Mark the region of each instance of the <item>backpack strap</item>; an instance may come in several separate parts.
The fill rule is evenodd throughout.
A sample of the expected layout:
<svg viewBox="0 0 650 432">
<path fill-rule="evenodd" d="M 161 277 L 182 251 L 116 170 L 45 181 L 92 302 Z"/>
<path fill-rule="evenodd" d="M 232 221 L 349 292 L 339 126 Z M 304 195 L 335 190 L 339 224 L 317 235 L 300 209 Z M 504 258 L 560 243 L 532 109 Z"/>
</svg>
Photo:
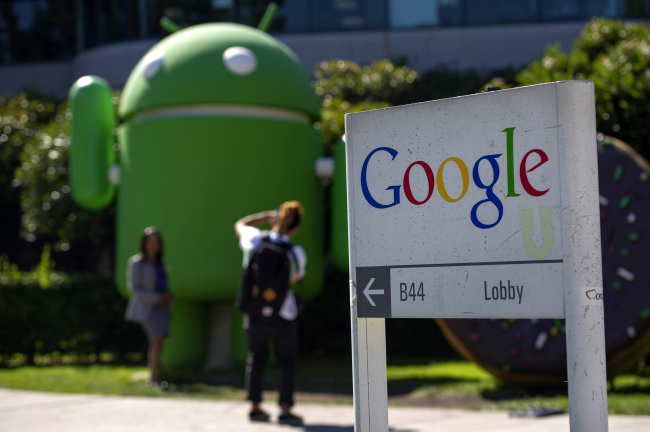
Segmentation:
<svg viewBox="0 0 650 432">
<path fill-rule="evenodd" d="M 273 242 L 270 236 L 270 231 L 261 231 L 261 242 L 259 248 L 261 245 L 261 243 L 270 242 L 282 247 L 286 252 L 290 260 L 295 266 L 296 271 L 299 272 L 300 270 L 300 265 L 296 255 L 293 250 L 293 244 L 290 242 L 279 242 L 277 243 Z M 302 286 L 302 278 L 300 281 L 301 288 Z"/>
<path fill-rule="evenodd" d="M 298 260 L 293 250 L 293 246 L 294 245 L 289 242 L 284 242 L 280 243 L 280 244 L 285 250 L 289 258 L 289 259 L 295 266 L 296 271 L 299 272 L 300 269 Z"/>
<path fill-rule="evenodd" d="M 299 263 L 295 254 L 293 250 L 293 246 L 291 243 L 287 243 L 286 249 L 290 260 L 292 260 L 295 266 L 297 271 L 299 271 Z"/>
</svg>

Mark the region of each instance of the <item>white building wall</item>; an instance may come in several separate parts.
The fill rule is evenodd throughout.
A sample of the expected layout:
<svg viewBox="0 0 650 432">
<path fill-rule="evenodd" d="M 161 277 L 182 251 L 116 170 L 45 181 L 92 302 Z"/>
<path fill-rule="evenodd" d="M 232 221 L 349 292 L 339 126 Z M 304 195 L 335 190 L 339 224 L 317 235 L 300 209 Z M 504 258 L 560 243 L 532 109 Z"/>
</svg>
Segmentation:
<svg viewBox="0 0 650 432">
<path fill-rule="evenodd" d="M 26 87 L 33 85 L 37 85 L 46 93 L 53 93 L 61 95 L 65 95 L 71 83 L 70 76 L 71 64 L 68 62 L 41 62 L 37 63 L 21 64 L 0 67 L 0 96 L 18 92 Z"/>
</svg>

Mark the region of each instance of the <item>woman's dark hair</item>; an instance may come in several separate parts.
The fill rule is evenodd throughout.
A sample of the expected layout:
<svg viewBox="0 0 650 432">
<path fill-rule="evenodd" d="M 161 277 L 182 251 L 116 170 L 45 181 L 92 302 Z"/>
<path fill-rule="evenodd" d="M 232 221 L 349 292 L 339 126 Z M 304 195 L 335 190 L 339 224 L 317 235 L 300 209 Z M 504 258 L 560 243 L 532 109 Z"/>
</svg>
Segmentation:
<svg viewBox="0 0 650 432">
<path fill-rule="evenodd" d="M 153 264 L 156 266 L 162 266 L 163 254 L 163 242 L 162 237 L 159 231 L 154 227 L 147 227 L 144 231 L 141 240 L 141 246 L 140 251 L 143 257 L 147 260 L 147 256 L 145 247 L 146 241 L 149 237 L 154 235 L 158 238 L 160 246 L 158 253 L 156 255 L 156 262 L 151 264 Z"/>
</svg>

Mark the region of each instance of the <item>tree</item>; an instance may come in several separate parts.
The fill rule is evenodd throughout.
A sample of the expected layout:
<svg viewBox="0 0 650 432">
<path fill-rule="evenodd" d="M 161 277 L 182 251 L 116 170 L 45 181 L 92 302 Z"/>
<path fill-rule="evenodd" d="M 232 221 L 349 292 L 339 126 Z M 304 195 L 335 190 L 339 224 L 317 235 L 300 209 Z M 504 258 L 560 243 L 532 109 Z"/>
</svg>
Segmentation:
<svg viewBox="0 0 650 432">
<path fill-rule="evenodd" d="M 325 139 L 326 152 L 330 153 L 334 144 L 344 133 L 344 114 L 349 113 L 381 108 L 392 106 L 394 101 L 412 91 L 418 73 L 405 66 L 398 66 L 387 60 L 383 60 L 366 66 L 360 66 L 354 62 L 342 60 L 322 61 L 315 71 L 314 88 L 321 101 L 321 108 L 322 119 L 321 126 Z"/>
<path fill-rule="evenodd" d="M 28 242 L 37 239 L 54 243 L 55 250 L 67 251 L 73 243 L 79 244 L 88 243 L 90 247 L 96 247 L 106 243 L 112 244 L 114 240 L 115 205 L 101 211 L 90 211 L 82 209 L 72 199 L 70 192 L 68 166 L 68 154 L 70 143 L 69 135 L 71 114 L 66 103 L 59 107 L 57 114 L 52 121 L 40 128 L 34 141 L 25 144 L 20 156 L 21 165 L 15 172 L 15 181 L 21 185 L 22 226 L 21 234 Z"/>
<path fill-rule="evenodd" d="M 55 98 L 46 96 L 36 89 L 31 89 L 8 98 L 0 98 L 0 255 L 5 255 L 18 262 L 24 264 L 20 259 L 15 259 L 15 255 L 23 255 L 25 245 L 21 242 L 19 234 L 22 213 L 20 201 L 21 183 L 14 178 L 14 172 L 21 165 L 20 155 L 25 145 L 36 141 L 40 128 L 52 120 L 56 115 L 58 102 Z M 38 252 L 34 251 L 34 257 L 38 257 Z"/>
<path fill-rule="evenodd" d="M 18 254 L 20 239 L 35 245 L 30 249 L 34 259 L 39 257 L 42 243 L 53 243 L 55 251 L 66 252 L 72 248 L 82 265 L 75 270 L 87 270 L 94 267 L 92 251 L 97 250 L 99 245 L 112 247 L 114 240 L 115 210 L 114 205 L 103 211 L 95 212 L 82 209 L 71 199 L 68 172 L 69 122 L 71 116 L 66 103 L 44 95 L 38 90 L 33 89 L 13 96 L 0 99 L 0 223 L 1 247 L 0 254 L 8 255 L 10 260 L 25 267 L 34 263 L 23 262 L 12 255 Z M 65 263 L 64 257 L 59 257 L 57 261 Z"/>
<path fill-rule="evenodd" d="M 626 141 L 646 158 L 650 157 L 650 146 L 647 141 L 650 136 L 650 29 L 642 23 L 625 23 L 619 20 L 612 20 L 597 18 L 588 23 L 575 43 L 573 50 L 567 54 L 561 51 L 558 45 L 549 46 L 541 58 L 532 63 L 517 75 L 516 80 L 517 85 L 529 85 L 564 80 L 592 80 L 595 84 L 597 123 L 598 130 Z"/>
</svg>

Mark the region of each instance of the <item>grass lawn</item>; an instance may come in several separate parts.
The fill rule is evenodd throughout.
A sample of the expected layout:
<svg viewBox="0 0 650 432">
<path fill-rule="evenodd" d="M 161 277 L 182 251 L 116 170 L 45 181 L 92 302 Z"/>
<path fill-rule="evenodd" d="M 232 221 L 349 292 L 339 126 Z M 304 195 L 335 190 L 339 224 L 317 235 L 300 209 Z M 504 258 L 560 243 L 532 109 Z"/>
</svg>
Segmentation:
<svg viewBox="0 0 650 432">
<path fill-rule="evenodd" d="M 88 366 L 72 365 L 50 366 L 28 366 L 11 369 L 0 369 L 0 387 L 16 389 L 70 393 L 141 396 L 174 396 L 231 399 L 238 397 L 238 391 L 234 386 L 221 385 L 215 386 L 200 382 L 172 384 L 167 392 L 160 389 L 148 388 L 144 385 L 147 374 L 146 366 L 134 366 L 93 364 Z"/>
<path fill-rule="evenodd" d="M 387 369 L 389 402 L 394 405 L 459 407 L 472 409 L 525 410 L 532 406 L 569 408 L 566 387 L 552 390 L 532 390 L 504 384 L 472 363 L 456 359 L 448 360 L 392 359 Z M 243 388 L 243 368 L 219 372 L 167 371 L 162 376 L 171 383 L 167 390 L 145 388 L 146 370 L 145 366 L 101 364 L 85 365 L 40 366 L 0 369 L 0 387 L 27 390 L 118 395 L 168 397 L 189 397 L 244 400 L 245 396 Z M 298 399 L 306 402 L 351 403 L 351 363 L 349 359 L 332 359 L 322 360 L 306 359 L 300 361 L 299 392 Z M 650 367 L 641 372 L 616 377 L 614 381 L 615 391 L 609 391 L 609 414 L 650 415 Z M 268 388 L 276 388 L 277 372 L 271 368 L 267 381 Z M 269 395 L 270 402 L 275 398 Z"/>
<path fill-rule="evenodd" d="M 506 410 L 510 411 L 525 410 L 531 407 L 560 408 L 568 409 L 567 384 L 564 388 L 548 389 L 530 389 L 503 383 L 473 363 L 455 360 L 411 365 L 402 362 L 388 366 L 388 389 L 401 385 L 412 389 L 409 400 L 417 403 L 417 398 L 456 401 L 465 408 Z M 617 376 L 614 380 L 614 391 L 608 390 L 608 405 L 610 414 L 642 415 L 650 415 L 650 368 L 646 367 L 642 372 Z"/>
</svg>

